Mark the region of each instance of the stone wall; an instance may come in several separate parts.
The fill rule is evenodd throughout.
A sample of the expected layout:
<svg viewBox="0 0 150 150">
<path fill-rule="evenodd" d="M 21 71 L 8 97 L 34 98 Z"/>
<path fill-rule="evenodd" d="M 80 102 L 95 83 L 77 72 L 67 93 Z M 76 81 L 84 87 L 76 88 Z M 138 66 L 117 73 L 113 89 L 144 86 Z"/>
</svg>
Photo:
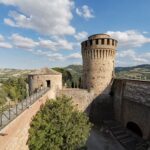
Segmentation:
<svg viewBox="0 0 150 150">
<path fill-rule="evenodd" d="M 55 94 L 54 91 L 50 90 L 45 94 L 38 100 L 21 114 L 14 120 L 11 122 L 4 128 L 0 131 L 0 150 L 28 150 L 27 142 L 28 138 L 28 130 L 30 126 L 30 121 L 31 123 L 32 118 L 37 112 L 40 108 L 41 105 L 45 103 L 47 99 L 51 98 L 55 98 Z"/>
<path fill-rule="evenodd" d="M 94 98 L 94 93 L 90 93 L 86 90 L 82 89 L 77 89 L 65 88 L 61 90 L 57 93 L 57 96 L 60 96 L 65 95 L 71 97 L 72 97 L 73 103 L 73 104 L 77 106 L 78 110 L 83 111 L 88 111 L 88 109 L 90 105 Z"/>
<path fill-rule="evenodd" d="M 132 122 L 137 124 L 139 126 L 143 133 L 143 138 L 148 139 L 150 139 L 150 82 L 146 81 L 128 80 L 115 79 L 112 89 L 114 109 L 115 115 L 115 119 L 123 123 L 124 126 L 126 126 L 128 122 Z"/>
</svg>

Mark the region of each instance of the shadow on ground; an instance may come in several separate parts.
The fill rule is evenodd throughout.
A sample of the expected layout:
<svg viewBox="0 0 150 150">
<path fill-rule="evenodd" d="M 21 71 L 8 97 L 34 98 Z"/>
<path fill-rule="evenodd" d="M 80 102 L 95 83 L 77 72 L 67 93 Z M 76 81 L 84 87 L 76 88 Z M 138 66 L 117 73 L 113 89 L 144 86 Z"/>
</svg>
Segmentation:
<svg viewBox="0 0 150 150">
<path fill-rule="evenodd" d="M 100 132 L 100 129 L 96 127 L 93 127 L 91 131 L 90 135 L 87 142 L 87 150 L 125 150 L 116 140 L 112 138 L 110 134 L 102 132 L 101 130 Z"/>
</svg>

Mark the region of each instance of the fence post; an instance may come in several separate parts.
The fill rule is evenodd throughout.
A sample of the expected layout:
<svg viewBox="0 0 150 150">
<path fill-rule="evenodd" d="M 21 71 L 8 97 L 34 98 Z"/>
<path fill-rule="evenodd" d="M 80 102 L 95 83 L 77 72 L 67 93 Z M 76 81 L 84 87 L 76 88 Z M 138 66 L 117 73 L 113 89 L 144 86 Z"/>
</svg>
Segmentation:
<svg viewBox="0 0 150 150">
<path fill-rule="evenodd" d="M 27 107 L 27 97 L 26 99 L 26 109 Z"/>
<path fill-rule="evenodd" d="M 2 126 L 2 121 L 3 111 L 3 107 L 1 105 L 1 115 L 0 122 L 0 126 Z"/>
<path fill-rule="evenodd" d="M 22 106 L 22 111 L 23 109 L 23 99 L 21 102 Z"/>
<path fill-rule="evenodd" d="M 31 103 L 31 97 L 29 97 L 30 101 L 30 105 Z"/>
<path fill-rule="evenodd" d="M 17 115 L 17 106 L 18 104 L 16 102 L 16 117 Z"/>
<path fill-rule="evenodd" d="M 11 115 L 10 104 L 10 100 L 9 102 L 9 120 L 11 119 Z"/>
</svg>

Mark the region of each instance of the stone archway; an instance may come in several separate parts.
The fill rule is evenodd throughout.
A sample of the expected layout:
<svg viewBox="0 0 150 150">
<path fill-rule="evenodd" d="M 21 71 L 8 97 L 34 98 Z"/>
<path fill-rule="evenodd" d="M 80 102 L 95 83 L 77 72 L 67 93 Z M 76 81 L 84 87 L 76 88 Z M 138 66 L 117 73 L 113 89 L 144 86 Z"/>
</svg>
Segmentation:
<svg viewBox="0 0 150 150">
<path fill-rule="evenodd" d="M 143 137 L 143 135 L 142 131 L 138 125 L 136 123 L 132 122 L 128 122 L 126 126 L 129 130 L 133 132 L 137 135 L 141 137 Z"/>
</svg>

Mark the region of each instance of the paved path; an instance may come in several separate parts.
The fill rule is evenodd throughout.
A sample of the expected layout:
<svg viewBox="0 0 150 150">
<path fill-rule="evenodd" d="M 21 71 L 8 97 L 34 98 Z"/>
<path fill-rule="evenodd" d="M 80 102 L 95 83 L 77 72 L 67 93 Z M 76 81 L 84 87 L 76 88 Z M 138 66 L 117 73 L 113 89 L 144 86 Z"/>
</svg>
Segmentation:
<svg viewBox="0 0 150 150">
<path fill-rule="evenodd" d="M 30 123 L 33 117 L 39 110 L 41 106 L 42 105 L 46 102 L 48 98 L 50 98 L 48 99 L 54 98 L 53 91 L 50 90 L 47 92 L 41 97 L 37 100 L 27 109 L 26 109 L 17 117 L 10 123 L 0 131 L 3 135 L 0 136 L 0 150 L 28 150 L 27 142 L 28 138 L 28 130 L 30 127 Z"/>
<path fill-rule="evenodd" d="M 107 135 L 101 132 L 96 128 L 94 127 L 91 131 L 90 137 L 89 138 L 87 142 L 87 144 L 88 150 L 125 150 L 118 142 L 109 135 Z"/>
<path fill-rule="evenodd" d="M 32 95 L 26 99 L 21 101 L 21 102 L 9 109 L 9 107 L 7 110 L 0 114 L 0 130 L 10 123 L 13 120 L 25 110 L 28 108 L 45 93 L 49 90 L 48 89 L 44 89 L 40 91 L 39 92 Z"/>
</svg>

